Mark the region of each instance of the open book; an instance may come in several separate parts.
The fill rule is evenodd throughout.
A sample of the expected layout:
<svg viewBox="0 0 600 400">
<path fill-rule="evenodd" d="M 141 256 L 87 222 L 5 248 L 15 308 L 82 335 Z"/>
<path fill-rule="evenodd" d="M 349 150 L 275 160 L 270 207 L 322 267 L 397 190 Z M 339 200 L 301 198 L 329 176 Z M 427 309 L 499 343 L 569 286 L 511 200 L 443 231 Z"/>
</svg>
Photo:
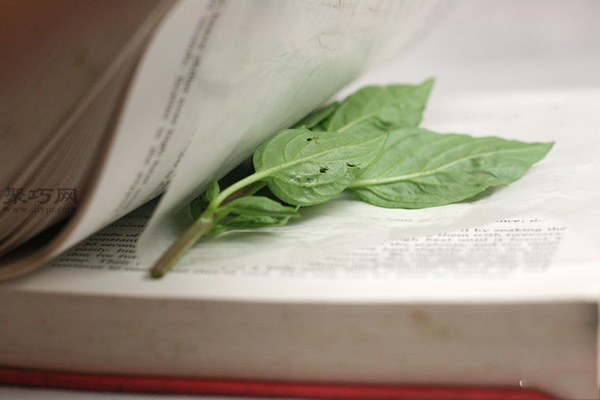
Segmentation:
<svg viewBox="0 0 600 400">
<path fill-rule="evenodd" d="M 193 51 L 212 48 L 202 38 L 223 38 L 216 56 L 238 55 L 230 65 L 198 56 L 204 72 L 164 81 L 164 96 L 146 94 L 136 83 L 144 69 L 138 69 L 111 142 L 80 216 L 75 215 L 41 253 L 31 253 L 29 245 L 5 261 L 4 276 L 14 275 L 72 246 L 112 220 L 120 218 L 30 275 L 0 283 L 0 365 L 14 368 L 104 374 L 357 384 L 474 386 L 536 389 L 560 398 L 597 398 L 597 302 L 600 297 L 598 184 L 600 169 L 596 156 L 600 142 L 594 134 L 600 124 L 600 90 L 494 93 L 454 98 L 432 98 L 423 125 L 438 131 L 500 136 L 529 141 L 556 141 L 553 151 L 518 182 L 470 202 L 423 210 L 389 210 L 366 205 L 344 196 L 321 206 L 306 209 L 301 220 L 282 228 L 223 235 L 194 248 L 162 282 L 147 279 L 148 262 L 181 227 L 183 205 L 210 179 L 220 176 L 242 158 L 268 134 L 295 121 L 357 75 L 364 66 L 365 54 L 387 54 L 411 36 L 401 35 L 381 49 L 372 47 L 393 30 L 415 28 L 381 24 L 373 31 L 371 16 L 391 13 L 354 3 L 345 8 L 327 3 L 270 3 L 259 13 L 245 2 L 182 3 L 167 11 L 152 40 L 159 43 L 161 29 L 185 29 L 177 18 L 190 19 L 188 40 L 178 42 L 167 36 L 165 50 L 178 43 L 187 59 L 182 71 L 193 71 Z M 263 28 L 248 29 L 242 16 L 297 14 L 303 9 L 315 14 L 315 35 L 281 48 L 268 47 L 227 52 L 229 34 L 264 43 Z M 200 137 L 160 130 L 164 115 L 202 128 L 209 133 Z M 203 98 L 201 90 L 194 101 L 201 112 L 181 106 L 179 115 L 176 111 L 187 82 L 211 89 L 212 98 Z M 126 134 L 127 114 L 131 124 L 143 124 L 152 116 L 160 122 L 142 126 L 138 132 L 148 132 L 148 143 Z M 269 27 L 292 38 L 305 37 L 288 22 Z M 432 14 L 430 9 L 409 7 L 414 24 Z M 137 100 L 146 107 L 155 103 L 156 115 L 126 108 Z M 159 68 L 150 46 L 145 50 L 142 63 Z M 164 189 L 169 180 L 168 191 L 161 200 L 141 205 Z M 197 19 L 187 7 L 206 7 Z M 228 7 L 240 7 L 239 13 L 227 14 Z M 348 28 L 360 32 L 348 39 Z M 150 75 L 158 88 L 163 82 Z M 333 19 L 340 12 L 348 18 Z M 362 23 L 372 27 L 364 33 Z"/>
</svg>

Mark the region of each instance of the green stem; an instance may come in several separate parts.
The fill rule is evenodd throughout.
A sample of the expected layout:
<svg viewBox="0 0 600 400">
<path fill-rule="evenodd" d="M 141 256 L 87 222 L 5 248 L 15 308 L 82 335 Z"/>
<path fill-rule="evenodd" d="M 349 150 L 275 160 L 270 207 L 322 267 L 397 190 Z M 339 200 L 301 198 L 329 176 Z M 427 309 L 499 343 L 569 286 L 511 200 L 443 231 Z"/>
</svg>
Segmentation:
<svg viewBox="0 0 600 400">
<path fill-rule="evenodd" d="M 265 182 L 250 180 L 245 178 L 228 188 L 213 200 L 202 214 L 177 240 L 161 257 L 152 268 L 150 272 L 152 278 L 160 278 L 164 276 L 191 247 L 194 243 L 213 229 L 215 225 L 228 215 L 229 213 L 219 212 L 218 206 L 225 204 L 239 198 L 252 195 L 265 186 Z M 245 182 L 244 186 L 239 184 Z M 221 196 L 224 192 L 226 196 Z M 254 174 L 248 177 L 252 177 Z"/>
<path fill-rule="evenodd" d="M 153 267 L 150 272 L 152 278 L 160 278 L 166 274 L 169 270 L 189 249 L 199 238 L 209 232 L 214 227 L 216 220 L 215 214 L 211 211 L 207 210 L 201 216 L 198 220 L 194 222 L 162 256 Z"/>
<path fill-rule="evenodd" d="M 223 204 L 244 196 L 252 195 L 266 185 L 262 180 L 270 174 L 272 170 L 267 170 L 259 173 L 254 173 L 228 187 L 224 190 L 208 205 L 207 210 L 211 209 L 215 210 Z"/>
</svg>

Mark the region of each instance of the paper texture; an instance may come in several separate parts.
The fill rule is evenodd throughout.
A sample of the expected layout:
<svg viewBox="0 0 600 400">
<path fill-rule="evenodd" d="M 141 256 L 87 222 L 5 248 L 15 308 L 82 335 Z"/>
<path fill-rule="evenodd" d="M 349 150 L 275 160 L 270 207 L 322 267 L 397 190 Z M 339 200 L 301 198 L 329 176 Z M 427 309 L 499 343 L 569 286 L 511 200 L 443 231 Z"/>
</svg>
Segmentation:
<svg viewBox="0 0 600 400">
<path fill-rule="evenodd" d="M 529 141 L 556 141 L 555 146 L 544 160 L 534 166 L 521 180 L 475 201 L 422 210 L 393 210 L 374 207 L 345 195 L 325 205 L 303 209 L 303 218 L 285 227 L 227 234 L 203 242 L 194 247 L 168 276 L 159 282 L 150 282 L 146 275 L 148 266 L 135 257 L 135 243 L 151 212 L 150 206 L 136 211 L 72 250 L 35 276 L 12 283 L 14 288 L 71 292 L 267 301 L 434 302 L 576 300 L 597 300 L 600 294 L 598 287 L 600 250 L 597 246 L 599 231 L 600 170 L 596 160 L 600 142 L 595 133 L 600 125 L 600 90 L 563 92 L 505 93 L 432 100 L 423 126 L 443 132 L 467 132 L 477 135 L 497 135 Z"/>
</svg>

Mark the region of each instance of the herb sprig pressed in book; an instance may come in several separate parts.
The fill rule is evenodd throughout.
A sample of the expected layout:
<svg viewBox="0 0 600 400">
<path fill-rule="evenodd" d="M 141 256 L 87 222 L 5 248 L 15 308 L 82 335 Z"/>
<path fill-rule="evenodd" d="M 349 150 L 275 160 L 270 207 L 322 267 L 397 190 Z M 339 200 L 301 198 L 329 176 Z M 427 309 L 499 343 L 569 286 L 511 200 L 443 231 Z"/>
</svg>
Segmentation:
<svg viewBox="0 0 600 400">
<path fill-rule="evenodd" d="M 255 150 L 253 157 L 254 172 L 223 188 L 214 180 L 203 195 L 192 203 L 191 210 L 196 220 L 151 269 L 151 275 L 156 278 L 163 276 L 198 239 L 231 230 L 252 229 L 285 225 L 290 219 L 301 217 L 298 209 L 327 202 L 346 190 L 355 194 L 358 199 L 379 207 L 415 209 L 445 205 L 472 198 L 491 187 L 506 185 L 520 178 L 535 163 L 541 160 L 552 148 L 553 143 L 529 143 L 492 137 L 474 137 L 464 134 L 434 132 L 419 127 L 434 80 L 430 79 L 419 85 L 368 86 L 359 90 L 342 101 L 333 103 L 307 116 L 293 127 L 279 132 Z"/>
</svg>

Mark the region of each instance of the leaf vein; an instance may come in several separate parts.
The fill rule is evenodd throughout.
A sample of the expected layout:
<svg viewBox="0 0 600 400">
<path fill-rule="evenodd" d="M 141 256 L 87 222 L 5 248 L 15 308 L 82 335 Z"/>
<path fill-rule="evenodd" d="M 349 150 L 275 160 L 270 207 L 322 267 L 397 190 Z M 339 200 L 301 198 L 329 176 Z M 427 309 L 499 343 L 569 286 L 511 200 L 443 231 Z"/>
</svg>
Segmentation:
<svg viewBox="0 0 600 400">
<path fill-rule="evenodd" d="M 377 178 L 361 180 L 358 180 L 349 185 L 350 188 L 356 188 L 375 185 L 380 185 L 409 180 L 416 178 L 432 175 L 448 168 L 461 162 L 466 161 L 475 157 L 482 157 L 504 153 L 517 152 L 526 150 L 530 150 L 530 148 L 513 148 L 511 149 L 505 149 L 484 153 L 473 154 L 443 165 L 432 170 L 426 171 L 421 171 L 416 173 L 386 178 Z"/>
</svg>

